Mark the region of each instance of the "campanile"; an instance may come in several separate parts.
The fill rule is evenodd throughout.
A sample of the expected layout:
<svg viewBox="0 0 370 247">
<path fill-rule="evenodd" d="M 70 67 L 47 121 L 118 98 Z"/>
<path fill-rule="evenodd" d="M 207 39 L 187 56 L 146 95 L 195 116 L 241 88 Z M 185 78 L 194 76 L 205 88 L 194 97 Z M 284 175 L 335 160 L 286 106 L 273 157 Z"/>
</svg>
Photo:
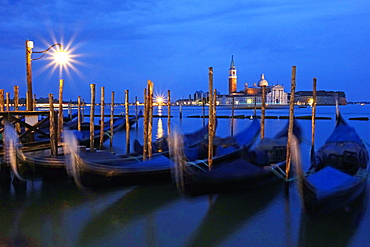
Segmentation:
<svg viewBox="0 0 370 247">
<path fill-rule="evenodd" d="M 233 57 L 232 55 L 231 66 L 230 64 L 229 75 L 229 95 L 237 90 L 237 82 L 236 69 L 234 63 Z"/>
</svg>

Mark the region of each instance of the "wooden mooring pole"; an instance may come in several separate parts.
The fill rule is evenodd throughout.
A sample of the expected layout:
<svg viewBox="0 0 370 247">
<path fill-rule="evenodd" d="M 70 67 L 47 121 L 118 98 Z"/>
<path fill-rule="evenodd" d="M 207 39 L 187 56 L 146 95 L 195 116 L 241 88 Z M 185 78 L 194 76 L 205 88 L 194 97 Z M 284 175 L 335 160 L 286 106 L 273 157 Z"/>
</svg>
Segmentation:
<svg viewBox="0 0 370 247">
<path fill-rule="evenodd" d="M 10 94 L 8 91 L 6 94 L 6 111 L 10 111 Z"/>
<path fill-rule="evenodd" d="M 295 96 L 296 80 L 296 66 L 292 66 L 291 85 L 290 107 L 289 116 L 289 121 L 288 136 L 286 152 L 286 175 L 285 190 L 287 196 L 289 193 L 289 176 L 291 164 L 291 141 L 293 133 L 294 117 L 294 100 Z"/>
<path fill-rule="evenodd" d="M 0 111 L 3 112 L 4 112 L 4 89 L 0 89 Z"/>
<path fill-rule="evenodd" d="M 313 78 L 313 90 L 312 109 L 312 115 L 311 124 L 312 122 L 311 131 L 311 135 L 312 133 L 311 140 L 311 145 L 310 156 L 311 164 L 314 165 L 316 164 L 315 149 L 315 132 L 316 114 L 316 85 L 317 81 L 316 78 Z"/>
<path fill-rule="evenodd" d="M 82 104 L 81 119 L 82 124 L 85 120 L 85 102 L 83 98 L 82 100 Z"/>
<path fill-rule="evenodd" d="M 113 129 L 114 113 L 114 94 L 115 94 L 113 90 L 111 93 L 111 103 L 110 120 L 110 147 L 112 150 L 113 144 L 113 137 L 114 133 Z"/>
<path fill-rule="evenodd" d="M 168 111 L 167 126 L 167 135 L 170 136 L 171 132 L 171 101 L 170 90 L 168 90 L 167 103 Z"/>
<path fill-rule="evenodd" d="M 135 97 L 135 111 L 136 121 L 137 119 L 136 124 L 136 129 L 138 129 L 138 119 L 139 121 L 138 116 L 138 99 L 136 95 Z"/>
<path fill-rule="evenodd" d="M 33 94 L 33 104 L 32 102 L 33 106 L 33 110 L 36 110 L 36 102 L 37 104 L 36 98 L 36 94 Z"/>
<path fill-rule="evenodd" d="M 101 114 L 100 123 L 100 129 L 99 148 L 100 150 L 103 149 L 103 145 L 104 131 L 105 124 L 104 123 L 104 116 L 105 98 L 105 88 L 103 87 L 101 87 L 101 100 L 100 109 L 101 111 L 100 116 Z"/>
<path fill-rule="evenodd" d="M 143 127 L 143 160 L 146 160 L 147 156 L 148 146 L 148 115 L 149 111 L 148 106 L 147 100 L 148 102 L 147 95 L 147 90 L 145 87 L 144 92 L 144 109 L 143 120 L 144 118 Z"/>
<path fill-rule="evenodd" d="M 81 96 L 78 96 L 78 114 L 77 118 L 78 116 L 77 122 L 78 120 L 78 127 L 77 125 L 78 131 L 81 131 Z"/>
<path fill-rule="evenodd" d="M 217 97 L 217 91 L 218 90 L 214 89 L 213 96 L 213 103 L 212 108 L 213 106 L 212 115 L 213 113 L 212 118 L 212 124 L 213 128 L 212 128 L 213 130 L 212 135 L 214 139 L 216 132 L 216 111 L 217 99 L 216 101 Z"/>
<path fill-rule="evenodd" d="M 58 153 L 58 145 L 57 132 L 55 119 L 54 103 L 53 94 L 49 94 L 49 99 L 50 111 L 49 115 L 50 125 L 50 136 L 51 154 L 52 156 L 56 156 Z"/>
<path fill-rule="evenodd" d="M 209 170 L 213 169 L 212 168 L 213 158 L 213 132 L 214 134 L 213 127 L 214 129 L 213 122 L 213 68 L 211 67 L 209 67 L 209 118 L 208 141 L 208 162 Z"/>
<path fill-rule="evenodd" d="M 202 95 L 202 121 L 204 127 L 205 125 L 205 98 L 203 94 Z"/>
<path fill-rule="evenodd" d="M 314 148 L 315 138 L 315 125 L 316 119 L 315 121 L 316 111 L 316 89 L 317 79 L 315 78 L 313 78 L 313 93 L 312 110 L 312 124 L 311 128 L 312 132 L 311 145 L 312 148 Z"/>
<path fill-rule="evenodd" d="M 129 90 L 125 90 L 125 121 L 126 127 L 126 154 L 129 154 L 130 152 L 130 130 L 129 113 Z"/>
<path fill-rule="evenodd" d="M 14 110 L 17 111 L 19 110 L 19 86 L 14 86 Z M 19 133 L 21 132 L 21 128 L 19 123 L 16 123 L 15 126 L 16 132 Z M 16 119 L 17 118 L 20 116 L 16 115 Z"/>
<path fill-rule="evenodd" d="M 19 86 L 14 86 L 14 110 L 17 111 L 19 110 Z"/>
<path fill-rule="evenodd" d="M 263 139 L 264 139 L 265 131 L 265 115 L 266 99 L 266 87 L 264 84 L 262 87 L 262 97 L 261 114 L 261 129 L 260 138 Z"/>
<path fill-rule="evenodd" d="M 91 152 L 94 151 L 94 122 L 95 104 L 95 84 L 92 84 L 90 85 L 91 89 L 91 98 L 90 115 L 90 150 Z"/>
<path fill-rule="evenodd" d="M 232 108 L 231 123 L 231 136 L 233 136 L 234 132 L 234 122 L 235 106 L 235 97 L 232 97 Z"/>
<path fill-rule="evenodd" d="M 57 137 L 59 143 L 61 140 L 61 134 L 63 130 L 63 90 L 64 80 L 62 79 L 60 79 L 59 84 L 59 104 L 58 121 L 58 128 Z M 35 101 L 36 100 L 32 101 L 35 102 Z"/>
<path fill-rule="evenodd" d="M 148 101 L 149 111 L 148 130 L 148 157 L 151 157 L 152 155 L 152 136 L 153 116 L 153 86 L 154 88 L 153 82 L 149 80 L 148 83 Z"/>
</svg>

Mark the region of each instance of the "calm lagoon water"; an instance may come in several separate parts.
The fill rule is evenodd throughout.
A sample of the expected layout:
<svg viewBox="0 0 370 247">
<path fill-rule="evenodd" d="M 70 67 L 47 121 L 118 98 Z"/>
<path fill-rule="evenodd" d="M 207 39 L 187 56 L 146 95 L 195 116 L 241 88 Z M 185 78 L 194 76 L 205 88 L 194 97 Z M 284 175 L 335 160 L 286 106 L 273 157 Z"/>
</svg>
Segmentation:
<svg viewBox="0 0 370 247">
<path fill-rule="evenodd" d="M 256 190 L 233 194 L 224 194 L 191 198 L 179 194 L 174 184 L 135 186 L 108 189 L 83 193 L 70 181 L 55 181 L 49 182 L 29 181 L 23 189 L 1 186 L 0 211 L 0 246 L 370 246 L 370 213 L 367 207 L 370 201 L 367 195 L 351 209 L 326 216 L 308 218 L 303 214 L 299 195 L 295 183 L 291 182 L 289 197 L 284 196 L 284 183 L 276 183 Z M 171 111 L 171 128 L 188 133 L 201 127 L 205 123 L 199 118 L 186 118 L 191 115 L 202 115 L 202 107 L 182 107 L 183 118 L 179 119 L 179 108 L 173 107 Z M 335 126 L 335 106 L 318 106 L 317 115 L 332 117 L 332 120 L 316 120 L 316 147 L 321 146 Z M 301 146 L 303 169 L 307 169 L 309 165 L 309 154 L 311 139 L 311 120 L 297 120 L 304 130 L 304 141 Z M 344 118 L 370 116 L 370 106 L 350 105 L 340 107 Z M 369 121 L 347 120 L 354 127 L 366 143 L 370 143 Z M 284 119 L 267 119 L 265 137 L 271 137 L 284 126 L 288 120 Z M 167 118 L 153 118 L 153 135 L 167 134 Z M 119 154 L 125 153 L 125 130 L 114 136 L 113 151 Z M 231 119 L 221 118 L 218 122 L 217 135 L 226 136 L 230 134 Z M 136 130 L 135 125 L 130 131 L 132 141 L 136 138 L 142 141 L 142 118 Z M 234 119 L 234 133 L 250 124 L 250 119 Z M 265 115 L 276 116 L 288 116 L 288 109 L 268 110 Z M 296 116 L 311 115 L 311 108 L 295 108 Z M 252 115 L 254 110 L 236 110 L 235 115 Z M 231 115 L 231 110 L 217 108 L 217 115 Z M 167 108 L 155 109 L 153 113 L 167 115 Z M 116 107 L 116 113 L 124 112 L 124 108 Z M 104 147 L 109 150 L 109 140 Z M 134 115 L 134 107 L 129 112 Z"/>
</svg>

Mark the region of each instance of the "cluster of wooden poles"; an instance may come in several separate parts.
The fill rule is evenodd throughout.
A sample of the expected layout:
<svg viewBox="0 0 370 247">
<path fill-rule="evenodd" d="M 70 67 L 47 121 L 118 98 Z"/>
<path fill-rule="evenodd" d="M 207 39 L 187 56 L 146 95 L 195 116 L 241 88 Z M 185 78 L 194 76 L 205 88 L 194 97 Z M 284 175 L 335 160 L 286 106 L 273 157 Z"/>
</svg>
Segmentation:
<svg viewBox="0 0 370 247">
<path fill-rule="evenodd" d="M 144 90 L 144 107 L 143 120 L 144 118 L 143 129 L 144 136 L 143 145 L 143 160 L 145 160 L 153 155 L 152 152 L 152 147 L 153 139 L 152 141 L 153 132 L 152 134 L 153 120 L 153 93 L 154 85 L 152 81 L 148 80 L 147 86 Z M 168 90 L 167 99 L 168 114 L 167 115 L 168 120 L 167 123 L 167 135 L 169 136 L 171 133 L 171 101 L 170 90 Z M 129 145 L 130 141 L 128 135 L 126 135 L 126 145 Z M 130 148 L 128 147 L 126 150 L 127 153 L 129 153 Z"/>
<path fill-rule="evenodd" d="M 58 149 L 58 144 L 61 140 L 61 135 L 63 131 L 63 92 L 64 80 L 60 78 L 59 85 L 59 104 L 58 117 L 54 108 L 54 99 L 53 94 L 48 94 L 49 104 L 50 132 L 49 138 L 50 136 L 51 151 L 52 155 L 57 155 Z M 45 115 L 48 113 L 44 111 L 19 111 L 19 86 L 14 86 L 14 95 L 13 104 L 14 112 L 10 111 L 11 107 L 10 92 L 4 93 L 4 89 L 0 89 L 0 112 L 5 112 L 9 114 L 15 115 L 16 118 L 22 115 L 26 115 L 26 127 L 27 125 L 31 143 L 34 140 L 32 132 L 37 128 L 37 120 L 34 126 L 35 128 L 30 124 L 27 123 L 27 116 L 34 116 L 38 118 L 39 114 Z M 90 120 L 90 150 L 94 150 L 94 135 L 95 99 L 95 84 L 91 84 L 91 97 Z M 101 87 L 101 106 L 100 132 L 99 149 L 102 149 L 104 133 L 104 106 L 105 104 L 104 87 Z M 84 112 L 85 104 L 83 100 L 81 100 L 81 96 L 78 95 L 77 130 L 81 131 L 81 124 L 84 120 Z M 110 145 L 112 148 L 114 109 L 114 92 L 112 92 L 110 118 Z M 128 134 L 128 140 L 129 138 L 129 131 L 130 127 L 129 116 L 128 90 L 126 90 L 125 94 L 126 130 Z M 19 120 L 16 126 L 16 128 L 19 134 L 20 132 Z M 4 101 L 4 95 L 7 96 Z"/>
<path fill-rule="evenodd" d="M 147 86 L 144 90 L 144 141 L 143 154 L 144 160 L 152 156 L 152 135 L 153 113 L 153 89 L 154 85 L 152 81 L 148 80 Z M 49 93 L 50 113 L 50 138 L 52 154 L 57 155 L 58 142 L 60 142 L 63 129 L 63 113 L 62 108 L 63 88 L 64 80 L 61 78 L 59 86 L 59 113 L 57 121 L 55 116 L 53 95 Z M 213 142 L 215 134 L 216 124 L 216 94 L 217 90 L 213 88 L 213 68 L 209 66 L 209 122 L 208 159 L 209 169 L 212 169 L 213 155 Z M 289 123 L 287 147 L 286 158 L 286 180 L 289 181 L 289 174 L 291 166 L 291 141 L 293 132 L 294 114 L 294 102 L 296 83 L 296 66 L 292 66 L 291 83 L 290 108 L 289 113 Z M 90 150 L 94 150 L 94 130 L 95 96 L 95 84 L 91 84 L 90 133 Z M 129 103 L 129 91 L 125 89 L 126 145 L 126 153 L 130 153 L 130 142 Z M 100 136 L 99 149 L 102 149 L 104 130 L 104 116 L 105 94 L 104 87 L 101 87 L 101 103 Z M 312 149 L 314 146 L 314 141 L 316 106 L 316 78 L 313 78 L 313 85 L 312 126 Z M 264 139 L 265 125 L 265 114 L 266 86 L 262 86 L 261 126 L 261 139 Z M 10 107 L 10 94 L 6 92 L 6 101 L 4 101 L 4 90 L 0 88 L 0 112 L 9 111 Z M 114 92 L 111 92 L 111 98 L 110 121 L 110 145 L 112 148 L 114 105 Z M 80 101 L 82 97 L 78 96 L 78 130 L 81 130 L 81 123 L 83 120 L 83 112 L 80 107 L 84 107 L 84 102 Z M 167 102 L 168 110 L 168 137 L 170 134 L 171 116 L 170 90 L 168 90 Z M 18 97 L 19 87 L 14 85 L 14 109 L 18 112 Z M 136 116 L 138 115 L 136 107 Z M 136 105 L 137 107 L 137 97 L 136 99 Z"/>
</svg>

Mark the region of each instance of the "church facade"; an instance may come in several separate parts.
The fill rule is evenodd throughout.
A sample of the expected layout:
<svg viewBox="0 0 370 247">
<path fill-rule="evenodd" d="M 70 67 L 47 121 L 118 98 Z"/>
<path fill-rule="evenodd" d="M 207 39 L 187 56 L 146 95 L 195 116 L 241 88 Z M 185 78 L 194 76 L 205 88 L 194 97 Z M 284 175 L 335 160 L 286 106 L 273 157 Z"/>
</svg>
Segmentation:
<svg viewBox="0 0 370 247">
<path fill-rule="evenodd" d="M 263 74 L 261 76 L 257 87 L 257 83 L 250 86 L 246 83 L 243 90 L 237 91 L 237 72 L 234 61 L 233 56 L 231 62 L 229 71 L 228 84 L 228 94 L 224 95 L 218 95 L 217 100 L 218 105 L 233 105 L 240 107 L 252 107 L 257 106 L 262 104 L 262 87 L 265 87 L 266 97 L 266 105 L 273 105 L 280 106 L 288 104 L 288 94 L 284 91 L 284 87 L 278 84 L 276 85 L 269 85 Z"/>
</svg>

